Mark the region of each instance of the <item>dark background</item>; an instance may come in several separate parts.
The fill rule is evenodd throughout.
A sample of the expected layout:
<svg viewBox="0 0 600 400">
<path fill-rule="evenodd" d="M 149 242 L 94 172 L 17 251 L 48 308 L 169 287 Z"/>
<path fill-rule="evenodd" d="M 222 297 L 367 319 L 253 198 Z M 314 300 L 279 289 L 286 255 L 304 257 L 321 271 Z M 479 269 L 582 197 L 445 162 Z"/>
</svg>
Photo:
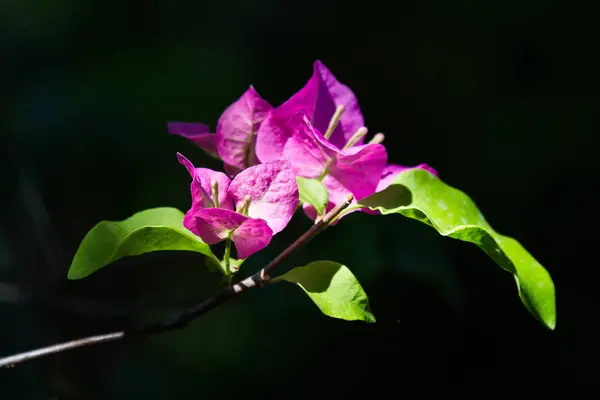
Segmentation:
<svg viewBox="0 0 600 400">
<path fill-rule="evenodd" d="M 214 128 L 221 112 L 251 84 L 274 105 L 279 105 L 308 81 L 314 59 L 320 59 L 357 94 L 370 132 L 384 131 L 391 162 L 409 165 L 426 162 L 435 167 L 444 181 L 469 193 L 498 232 L 515 237 L 550 271 L 557 287 L 558 325 L 553 333 L 534 320 L 520 304 L 513 279 L 473 245 L 442 238 L 431 228 L 400 216 L 352 215 L 305 247 L 286 267 L 324 258 L 346 263 L 362 281 L 379 322 L 369 325 L 326 318 L 297 287 L 280 285 L 249 293 L 194 322 L 188 329 L 137 342 L 98 346 L 0 370 L 0 397 L 8 399 L 223 398 L 319 397 L 331 394 L 341 398 L 415 397 L 432 393 L 458 396 L 570 390 L 594 383 L 598 354 L 594 288 L 598 265 L 593 222 L 596 218 L 597 148 L 592 143 L 598 106 L 596 10 L 558 1 L 427 1 L 413 2 L 233 1 L 3 0 L 0 5 L 1 98 L 0 122 L 2 195 L 0 201 L 0 356 L 157 318 L 201 295 L 194 288 L 204 261 L 198 254 L 154 254 L 116 263 L 83 281 L 68 282 L 65 273 L 83 235 L 101 219 L 119 220 L 148 207 L 173 206 L 185 211 L 189 205 L 189 176 L 174 158 L 178 150 L 198 165 L 221 168 L 190 143 L 166 133 L 167 120 L 202 121 Z M 245 272 L 254 272 L 310 225 L 301 213 L 270 247 L 244 264 Z"/>
</svg>

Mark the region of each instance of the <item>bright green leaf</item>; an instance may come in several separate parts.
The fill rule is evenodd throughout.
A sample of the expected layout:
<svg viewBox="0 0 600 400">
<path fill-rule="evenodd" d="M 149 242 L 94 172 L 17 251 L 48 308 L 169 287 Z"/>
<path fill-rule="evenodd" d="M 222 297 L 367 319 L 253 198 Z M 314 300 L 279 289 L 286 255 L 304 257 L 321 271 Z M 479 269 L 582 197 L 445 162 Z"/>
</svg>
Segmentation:
<svg viewBox="0 0 600 400">
<path fill-rule="evenodd" d="M 332 261 L 317 261 L 302 267 L 294 268 L 283 275 L 274 279 L 275 282 L 283 280 L 298 284 L 308 295 L 324 314 L 331 317 L 352 321 L 359 320 L 371 323 L 376 321 L 370 309 L 367 295 L 356 278 L 346 266 Z"/>
<path fill-rule="evenodd" d="M 218 261 L 207 244 L 182 226 L 184 213 L 176 209 L 166 207 L 144 210 L 122 221 L 102 221 L 95 226 L 86 234 L 75 255 L 68 273 L 68 279 L 80 279 L 86 277 L 101 268 L 121 258 L 128 256 L 133 256 L 156 251 L 175 250 L 181 250 L 197 252 L 213 259 L 218 266 Z"/>
<path fill-rule="evenodd" d="M 296 178 L 298 186 L 300 201 L 307 203 L 313 206 L 319 215 L 324 215 L 328 201 L 328 191 L 320 181 L 316 179 L 311 179 L 300 177 Z"/>
<path fill-rule="evenodd" d="M 487 222 L 473 201 L 464 193 L 444 183 L 432 174 L 422 169 L 411 169 L 400 174 L 393 184 L 387 189 L 360 202 L 371 209 L 377 209 L 383 214 L 398 213 L 425 223 L 433 227 L 442 235 L 473 243 L 479 246 L 502 268 L 514 274 L 517 282 L 520 298 L 527 309 L 550 329 L 554 329 L 556 324 L 555 287 L 549 274 L 515 239 L 498 234 Z"/>
</svg>

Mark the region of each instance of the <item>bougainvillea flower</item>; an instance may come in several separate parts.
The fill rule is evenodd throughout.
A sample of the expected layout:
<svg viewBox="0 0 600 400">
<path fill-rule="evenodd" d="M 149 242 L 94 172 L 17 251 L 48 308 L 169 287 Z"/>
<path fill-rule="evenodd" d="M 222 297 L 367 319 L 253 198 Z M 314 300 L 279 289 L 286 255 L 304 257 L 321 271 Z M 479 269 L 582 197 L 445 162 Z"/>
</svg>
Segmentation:
<svg viewBox="0 0 600 400">
<path fill-rule="evenodd" d="M 168 125 L 169 132 L 183 136 L 191 140 L 206 152 L 223 160 L 228 174 L 234 175 L 247 168 L 259 163 L 255 151 L 256 136 L 260 125 L 272 108 L 268 102 L 261 98 L 254 88 L 251 86 L 246 92 L 223 112 L 218 121 L 215 134 L 208 133 L 208 128 L 203 124 L 175 122 Z"/>
<path fill-rule="evenodd" d="M 332 206 L 344 201 L 347 195 L 351 193 L 355 199 L 359 200 L 374 193 L 380 180 L 387 161 L 387 152 L 382 144 L 369 144 L 344 148 L 340 149 L 325 138 L 310 122 L 305 114 L 295 114 L 289 122 L 294 134 L 285 142 L 281 157 L 290 162 L 294 171 L 298 175 L 306 178 L 321 179 L 324 186 L 328 189 L 330 204 Z"/>
<path fill-rule="evenodd" d="M 279 159 L 283 153 L 286 141 L 293 135 L 293 127 L 290 123 L 291 118 L 297 113 L 302 113 L 306 115 L 311 123 L 318 131 L 325 133 L 333 116 L 340 105 L 344 107 L 339 122 L 329 137 L 329 143 L 338 148 L 342 148 L 355 133 L 359 129 L 364 125 L 364 120 L 359 107 L 357 99 L 352 90 L 339 82 L 323 63 L 317 60 L 313 66 L 313 74 L 305 86 L 280 106 L 270 111 L 260 127 L 258 133 L 256 147 L 256 153 L 261 162 L 266 162 Z M 363 137 L 354 144 L 359 145 L 363 144 Z"/>
<path fill-rule="evenodd" d="M 209 127 L 201 123 L 177 122 L 168 122 L 168 132 L 171 134 L 177 134 L 191 141 L 211 156 L 216 158 L 220 158 L 217 152 L 217 148 L 216 135 L 212 133 L 209 133 Z"/>
<path fill-rule="evenodd" d="M 217 140 L 217 151 L 225 163 L 237 168 L 242 169 L 258 164 L 258 160 L 255 151 L 256 136 L 259 128 L 272 106 L 260 96 L 252 86 L 239 98 L 239 99 L 225 110 L 218 121 L 216 132 Z"/>
<path fill-rule="evenodd" d="M 238 258 L 244 259 L 267 246 L 273 236 L 285 228 L 297 207 L 299 195 L 294 173 L 289 162 L 282 160 L 258 165 L 245 169 L 232 180 L 223 173 L 204 168 L 195 168 L 191 162 L 178 152 L 178 161 L 185 166 L 192 177 L 191 191 L 192 197 L 192 206 L 186 214 L 183 224 L 188 229 L 203 239 L 207 244 L 212 245 L 228 238 L 234 243 Z"/>
</svg>

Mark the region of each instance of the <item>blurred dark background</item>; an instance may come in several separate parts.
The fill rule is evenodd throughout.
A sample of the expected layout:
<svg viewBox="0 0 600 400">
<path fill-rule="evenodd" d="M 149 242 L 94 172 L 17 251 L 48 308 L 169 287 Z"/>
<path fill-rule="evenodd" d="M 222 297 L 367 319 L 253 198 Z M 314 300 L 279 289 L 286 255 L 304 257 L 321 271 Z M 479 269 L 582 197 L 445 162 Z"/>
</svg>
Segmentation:
<svg viewBox="0 0 600 400">
<path fill-rule="evenodd" d="M 252 292 L 194 322 L 188 329 L 137 342 L 104 345 L 67 353 L 0 371 L 0 398 L 13 399 L 229 398 L 235 395 L 253 398 L 336 396 L 342 398 L 416 397 L 436 392 L 453 395 L 574 389 L 594 381 L 598 355 L 594 310 L 598 255 L 593 247 L 598 152 L 593 143 L 598 102 L 596 11 L 562 1 L 467 1 L 375 2 L 277 1 L 55 0 L 5 0 L 0 3 L 1 92 L 0 129 L 2 194 L 0 221 L 0 356 L 82 336 L 121 328 L 157 318 L 206 294 L 192 288 L 202 278 L 203 259 L 195 254 L 154 254 L 116 263 L 83 281 L 68 282 L 65 273 L 83 235 L 99 220 L 119 220 L 148 207 L 173 206 L 185 211 L 189 204 L 189 176 L 174 158 L 178 150 L 198 165 L 221 168 L 190 143 L 166 133 L 167 120 L 202 121 L 214 128 L 221 112 L 251 84 L 274 105 L 279 105 L 308 81 L 314 59 L 320 59 L 357 94 L 370 132 L 384 131 L 391 161 L 407 165 L 427 162 L 438 170 L 444 181 L 469 193 L 498 232 L 515 237 L 550 271 L 557 287 L 558 323 L 553 333 L 532 318 L 520 303 L 513 278 L 472 245 L 440 237 L 429 227 L 405 218 L 353 214 L 298 253 L 287 268 L 321 258 L 344 262 L 361 278 L 379 322 L 373 326 L 325 318 L 299 289 L 287 284 Z M 244 271 L 254 272 L 310 225 L 301 213 L 268 249 L 247 260 Z"/>
</svg>

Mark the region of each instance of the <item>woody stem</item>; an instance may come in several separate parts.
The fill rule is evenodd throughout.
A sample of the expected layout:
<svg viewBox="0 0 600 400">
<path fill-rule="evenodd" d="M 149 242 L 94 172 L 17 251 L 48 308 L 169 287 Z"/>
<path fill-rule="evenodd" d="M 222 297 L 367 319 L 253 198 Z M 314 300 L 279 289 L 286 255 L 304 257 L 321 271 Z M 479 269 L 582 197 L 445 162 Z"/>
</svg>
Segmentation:
<svg viewBox="0 0 600 400">
<path fill-rule="evenodd" d="M 270 279 L 268 273 L 279 265 L 294 251 L 308 242 L 315 236 L 323 230 L 345 209 L 349 206 L 352 200 L 352 195 L 349 195 L 344 202 L 333 209 L 282 252 L 266 266 L 250 277 L 238 283 L 224 288 L 214 296 L 162 322 L 146 325 L 137 329 L 116 331 L 111 333 L 91 336 L 45 347 L 2 358 L 0 358 L 0 368 L 8 367 L 31 360 L 59 353 L 77 348 L 89 346 L 100 343 L 139 338 L 187 327 L 190 322 L 249 289 L 253 287 L 263 287 Z"/>
</svg>

